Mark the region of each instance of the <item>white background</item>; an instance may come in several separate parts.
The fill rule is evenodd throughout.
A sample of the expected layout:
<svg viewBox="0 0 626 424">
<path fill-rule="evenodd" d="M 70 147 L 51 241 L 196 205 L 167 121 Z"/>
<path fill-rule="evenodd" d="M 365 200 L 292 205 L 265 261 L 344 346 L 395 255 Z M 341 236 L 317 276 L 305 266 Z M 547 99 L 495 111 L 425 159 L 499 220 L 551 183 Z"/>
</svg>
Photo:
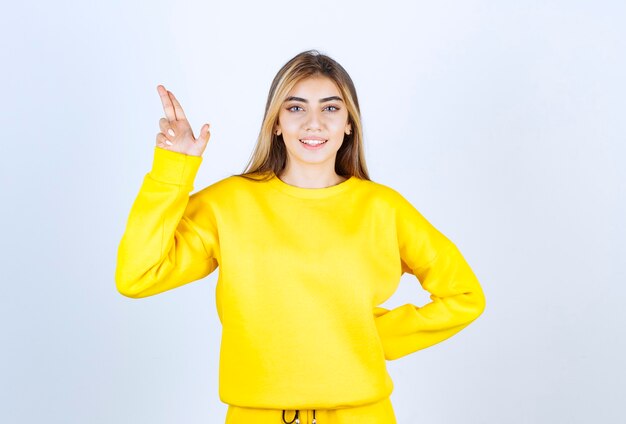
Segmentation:
<svg viewBox="0 0 626 424">
<path fill-rule="evenodd" d="M 399 423 L 614 423 L 623 422 L 625 295 L 625 211 L 626 9 L 621 1 L 567 1 L 307 2 L 117 1 L 104 2 L 14 2 L 3 6 L 0 29 L 2 54 L 1 151 L 2 293 L 0 297 L 0 421 L 6 423 L 223 423 L 226 407 L 218 398 L 218 360 L 221 329 L 215 309 L 216 272 L 204 279 L 144 300 L 129 299 L 116 292 L 114 277 L 116 252 L 132 202 L 150 165 L 162 107 L 155 86 L 163 84 L 178 96 L 196 133 L 206 121 L 211 123 L 212 134 L 194 190 L 243 170 L 256 140 L 271 79 L 287 59 L 313 47 L 341 62 L 356 83 L 364 122 L 366 157 L 371 179 L 397 189 L 460 248 L 484 287 L 488 305 L 482 317 L 451 339 L 387 364 L 395 384 L 392 400 Z M 383 306 L 424 303 L 429 299 L 413 276 L 405 275 L 397 292 Z"/>
</svg>

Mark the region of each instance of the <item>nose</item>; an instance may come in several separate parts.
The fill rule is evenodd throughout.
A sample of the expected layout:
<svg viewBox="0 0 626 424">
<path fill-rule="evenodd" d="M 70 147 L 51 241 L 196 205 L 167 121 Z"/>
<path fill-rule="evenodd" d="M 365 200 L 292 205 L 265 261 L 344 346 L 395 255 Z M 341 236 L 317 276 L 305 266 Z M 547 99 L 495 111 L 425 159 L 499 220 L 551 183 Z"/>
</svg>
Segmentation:
<svg viewBox="0 0 626 424">
<path fill-rule="evenodd" d="M 316 130 L 321 128 L 322 124 L 322 122 L 320 114 L 321 113 L 316 110 L 311 110 L 308 114 L 305 123 L 305 130 Z"/>
</svg>

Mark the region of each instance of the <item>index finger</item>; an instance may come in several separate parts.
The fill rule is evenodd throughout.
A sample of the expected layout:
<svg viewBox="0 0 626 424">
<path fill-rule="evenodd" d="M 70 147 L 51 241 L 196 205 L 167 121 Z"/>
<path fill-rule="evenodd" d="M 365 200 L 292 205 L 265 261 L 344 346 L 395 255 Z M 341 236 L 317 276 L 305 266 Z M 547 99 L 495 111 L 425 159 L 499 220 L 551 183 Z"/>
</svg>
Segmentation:
<svg viewBox="0 0 626 424">
<path fill-rule="evenodd" d="M 170 98 L 167 91 L 162 85 L 158 85 L 157 88 L 165 113 L 166 117 L 169 121 L 176 121 L 176 116 L 174 107 Z"/>
<path fill-rule="evenodd" d="M 171 91 L 168 91 L 168 93 L 172 102 L 174 106 L 176 116 L 178 120 L 186 120 L 186 117 L 183 111 L 182 107 Z"/>
</svg>

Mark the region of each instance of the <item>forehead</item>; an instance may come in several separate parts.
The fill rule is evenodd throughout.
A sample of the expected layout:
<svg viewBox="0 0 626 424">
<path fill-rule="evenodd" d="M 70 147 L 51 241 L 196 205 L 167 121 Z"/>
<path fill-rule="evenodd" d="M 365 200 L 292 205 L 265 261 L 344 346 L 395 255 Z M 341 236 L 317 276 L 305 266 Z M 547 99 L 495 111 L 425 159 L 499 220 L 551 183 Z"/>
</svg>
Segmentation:
<svg viewBox="0 0 626 424">
<path fill-rule="evenodd" d="M 328 77 L 322 76 L 315 76 L 313 77 L 309 77 L 302 80 L 295 84 L 288 94 L 288 96 L 295 96 L 307 98 L 312 97 L 314 101 L 320 98 L 334 96 L 340 96 L 340 90 L 334 81 Z"/>
</svg>

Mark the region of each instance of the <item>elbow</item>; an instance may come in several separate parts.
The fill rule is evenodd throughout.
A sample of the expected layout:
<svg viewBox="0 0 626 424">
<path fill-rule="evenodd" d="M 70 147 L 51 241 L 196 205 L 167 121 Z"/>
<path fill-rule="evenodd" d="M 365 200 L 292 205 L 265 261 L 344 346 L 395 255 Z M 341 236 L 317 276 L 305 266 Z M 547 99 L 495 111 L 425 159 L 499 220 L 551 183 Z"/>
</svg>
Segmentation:
<svg viewBox="0 0 626 424">
<path fill-rule="evenodd" d="M 119 293 L 126 297 L 136 299 L 141 297 L 137 295 L 137 293 L 124 287 L 120 287 L 120 285 L 117 285 L 117 289 Z"/>
<path fill-rule="evenodd" d="M 481 315 L 482 315 L 486 307 L 486 298 L 484 292 L 479 286 L 478 289 L 471 293 L 470 296 L 471 299 L 470 304 L 472 309 L 471 316 L 472 321 L 476 319 Z"/>
<path fill-rule="evenodd" d="M 132 289 L 132 284 L 128 284 L 127 282 L 119 280 L 116 280 L 116 288 L 119 293 L 124 296 L 130 298 L 139 298 L 138 292 Z"/>
<path fill-rule="evenodd" d="M 145 297 L 141 295 L 141 291 L 138 287 L 137 281 L 124 275 L 118 268 L 115 274 L 115 282 L 117 291 L 122 295 L 126 297 L 135 299 Z"/>
</svg>

